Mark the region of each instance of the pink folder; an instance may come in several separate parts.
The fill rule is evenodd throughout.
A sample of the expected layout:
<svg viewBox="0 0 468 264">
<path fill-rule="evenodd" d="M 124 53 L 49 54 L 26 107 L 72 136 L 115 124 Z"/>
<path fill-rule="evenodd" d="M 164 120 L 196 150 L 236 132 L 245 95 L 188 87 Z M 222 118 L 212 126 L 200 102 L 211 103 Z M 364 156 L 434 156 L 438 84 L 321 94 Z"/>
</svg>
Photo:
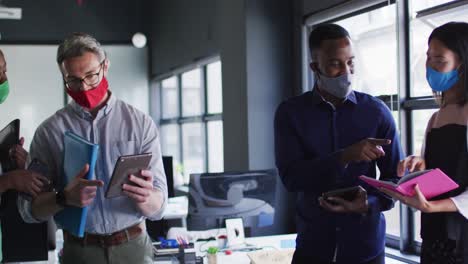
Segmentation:
<svg viewBox="0 0 468 264">
<path fill-rule="evenodd" d="M 404 176 L 396 183 L 378 180 L 363 175 L 359 177 L 360 179 L 374 187 L 378 188 L 382 187 L 399 193 L 406 196 L 414 196 L 414 187 L 417 183 L 426 200 L 455 189 L 460 186 L 438 168 L 427 170 L 414 172 Z"/>
</svg>

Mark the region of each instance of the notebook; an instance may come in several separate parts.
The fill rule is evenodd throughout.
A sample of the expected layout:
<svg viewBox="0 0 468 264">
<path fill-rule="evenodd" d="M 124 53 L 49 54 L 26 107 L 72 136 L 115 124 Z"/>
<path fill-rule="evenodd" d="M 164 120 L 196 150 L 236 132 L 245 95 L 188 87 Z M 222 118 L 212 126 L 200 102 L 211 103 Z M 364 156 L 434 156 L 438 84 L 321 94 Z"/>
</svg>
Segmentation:
<svg viewBox="0 0 468 264">
<path fill-rule="evenodd" d="M 67 131 L 64 135 L 64 170 L 65 176 L 62 183 L 62 188 L 68 184 L 86 164 L 89 164 L 89 170 L 85 178 L 91 180 L 95 178 L 94 172 L 98 153 L 99 145 L 94 144 L 83 138 L 71 132 Z M 57 223 L 62 226 L 62 228 L 74 235 L 80 237 L 84 237 L 84 231 L 87 215 L 87 207 L 82 208 L 70 206 L 57 213 L 54 217 Z"/>
<path fill-rule="evenodd" d="M 414 196 L 414 187 L 417 183 L 426 200 L 445 193 L 454 189 L 458 188 L 458 184 L 456 183 L 438 168 L 434 169 L 419 171 L 405 175 L 397 183 L 377 180 L 363 175 L 359 177 L 360 179 L 374 187 L 378 188 L 382 187 L 399 193 L 406 196 Z"/>
<path fill-rule="evenodd" d="M 0 132 L 0 161 L 1 167 L 3 172 L 7 172 L 16 169 L 16 165 L 14 161 L 10 158 L 10 149 L 15 145 L 19 143 L 20 120 L 16 119 L 11 122 L 4 128 Z"/>
</svg>

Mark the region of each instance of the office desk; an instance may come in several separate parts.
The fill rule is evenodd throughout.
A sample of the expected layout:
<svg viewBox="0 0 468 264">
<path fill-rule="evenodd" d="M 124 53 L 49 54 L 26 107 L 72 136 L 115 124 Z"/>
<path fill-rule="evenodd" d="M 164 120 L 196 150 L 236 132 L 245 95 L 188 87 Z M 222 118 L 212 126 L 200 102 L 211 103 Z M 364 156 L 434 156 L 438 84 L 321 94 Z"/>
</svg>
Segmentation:
<svg viewBox="0 0 468 264">
<path fill-rule="evenodd" d="M 254 245 L 258 247 L 262 247 L 266 250 L 285 249 L 295 248 L 295 244 L 296 234 L 288 234 L 284 235 L 279 235 L 259 237 L 254 237 L 246 238 L 246 243 Z M 217 262 L 221 264 L 228 264 L 232 263 L 239 264 L 249 264 L 250 260 L 247 254 L 248 252 L 237 251 L 233 251 L 231 255 L 227 255 L 223 252 L 217 253 Z M 196 242 L 195 247 L 197 256 L 204 256 L 204 263 L 207 263 L 206 254 L 206 250 L 211 246 L 217 246 L 217 241 L 211 241 L 207 242 Z"/>
<path fill-rule="evenodd" d="M 180 196 L 176 197 L 172 197 L 168 199 L 167 207 L 166 208 L 163 214 L 163 218 L 166 219 L 181 219 L 183 227 L 187 227 L 187 220 L 186 220 L 188 213 L 188 200 L 187 196 Z"/>
</svg>

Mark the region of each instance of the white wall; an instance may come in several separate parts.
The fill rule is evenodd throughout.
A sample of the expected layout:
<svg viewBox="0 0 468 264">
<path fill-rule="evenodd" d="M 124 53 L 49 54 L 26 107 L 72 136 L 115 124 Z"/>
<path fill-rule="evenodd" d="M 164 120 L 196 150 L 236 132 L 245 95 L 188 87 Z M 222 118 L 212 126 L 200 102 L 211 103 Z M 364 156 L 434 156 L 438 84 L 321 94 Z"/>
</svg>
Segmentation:
<svg viewBox="0 0 468 264">
<path fill-rule="evenodd" d="M 57 45 L 0 45 L 5 55 L 7 62 L 7 73 L 11 89 L 10 95 L 4 103 L 0 105 L 0 130 L 12 120 L 18 117 L 21 121 L 21 134 L 26 140 L 25 148 L 28 149 L 36 128 L 43 121 L 64 106 L 64 94 L 61 76 L 55 60 Z M 137 49 L 129 45 L 112 45 L 104 47 L 107 52 L 111 65 L 108 76 L 111 89 L 117 97 L 133 105 L 145 113 L 149 113 L 147 53 L 147 49 Z"/>
<path fill-rule="evenodd" d="M 108 76 L 110 87 L 115 95 L 120 99 L 134 106 L 145 113 L 149 113 L 149 92 L 148 63 L 147 48 L 138 49 L 130 45 L 106 45 L 104 47 L 108 55 L 110 62 L 110 66 Z"/>
<path fill-rule="evenodd" d="M 4 53 L 7 63 L 7 74 L 11 89 L 10 94 L 6 101 L 0 105 L 0 128 L 5 127 L 12 119 L 19 118 L 21 122 L 20 134 L 25 138 L 26 149 L 28 149 L 36 128 L 41 122 L 54 113 L 63 106 L 64 102 L 63 87 L 59 71 L 55 62 L 56 46 L 52 45 L 43 45 L 39 46 L 27 45 L 0 45 L 0 48 Z"/>
</svg>

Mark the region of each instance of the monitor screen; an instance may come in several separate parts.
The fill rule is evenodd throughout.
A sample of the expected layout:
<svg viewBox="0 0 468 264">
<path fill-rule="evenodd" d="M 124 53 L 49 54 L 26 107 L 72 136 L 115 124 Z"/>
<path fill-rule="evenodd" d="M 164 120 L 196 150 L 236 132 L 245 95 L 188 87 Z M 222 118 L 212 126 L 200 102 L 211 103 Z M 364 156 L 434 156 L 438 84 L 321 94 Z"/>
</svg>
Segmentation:
<svg viewBox="0 0 468 264">
<path fill-rule="evenodd" d="M 174 184 L 173 161 L 173 157 L 171 156 L 164 156 L 162 157 L 164 169 L 166 177 L 168 190 L 168 197 L 173 197 L 175 196 L 174 191 Z"/>
<path fill-rule="evenodd" d="M 275 209 L 275 195 L 277 174 L 277 170 L 257 170 L 259 171 L 236 172 L 213 173 L 191 174 L 189 188 L 189 213 L 187 221 L 188 226 L 188 230 L 204 230 L 212 228 L 219 228 L 224 227 L 224 220 L 231 218 L 242 218 L 246 229 L 247 235 L 254 235 L 259 233 L 262 229 L 273 225 Z"/>
</svg>

